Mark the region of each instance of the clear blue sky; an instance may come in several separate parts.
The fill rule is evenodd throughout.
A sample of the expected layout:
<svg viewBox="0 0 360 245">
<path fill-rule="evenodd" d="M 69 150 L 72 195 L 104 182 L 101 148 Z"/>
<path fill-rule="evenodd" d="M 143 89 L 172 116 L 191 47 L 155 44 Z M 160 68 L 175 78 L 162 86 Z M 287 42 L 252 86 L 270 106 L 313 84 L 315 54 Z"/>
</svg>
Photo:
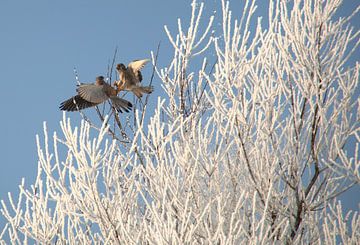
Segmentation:
<svg viewBox="0 0 360 245">
<path fill-rule="evenodd" d="M 73 1 L 58 1 L 38 0 L 34 1 L 0 0 L 0 72 L 1 76 L 0 105 L 1 116 L 0 125 L 0 162 L 1 166 L 0 177 L 0 200 L 9 191 L 15 191 L 23 176 L 26 176 L 27 182 L 33 181 L 36 175 L 37 158 L 35 140 L 35 134 L 42 134 L 42 122 L 47 120 L 49 132 L 60 131 L 59 121 L 62 117 L 62 113 L 58 108 L 60 102 L 75 94 L 75 79 L 73 70 L 76 66 L 82 82 L 94 81 L 95 75 L 106 74 L 108 62 L 112 58 L 116 45 L 118 49 L 118 60 L 125 63 L 137 58 L 150 58 L 150 50 L 156 50 L 158 42 L 162 41 L 161 59 L 163 67 L 169 61 L 170 51 L 170 46 L 166 39 L 163 26 L 167 23 L 175 29 L 177 17 L 186 17 L 190 9 L 189 1 L 91 1 L 87 0 Z M 151 72 L 150 64 L 144 71 L 144 77 L 148 77 Z M 78 113 L 72 113 L 70 117 L 79 118 Z M 87 113 L 91 114 L 90 109 Z"/>
<path fill-rule="evenodd" d="M 82 82 L 92 81 L 97 75 L 106 74 L 107 66 L 116 46 L 118 46 L 117 60 L 125 63 L 137 58 L 149 58 L 151 50 L 155 51 L 159 41 L 162 41 L 159 62 L 160 66 L 166 66 L 173 53 L 162 26 L 167 25 L 175 32 L 178 17 L 189 19 L 191 1 L 161 0 L 136 0 L 132 1 L 116 0 L 99 1 L 91 0 L 66 0 L 60 1 L 38 0 L 30 1 L 0 0 L 0 72 L 1 76 L 0 105 L 1 116 L 0 125 L 0 199 L 5 199 L 8 191 L 17 193 L 21 178 L 25 176 L 27 185 L 35 180 L 37 168 L 37 159 L 35 137 L 37 133 L 42 135 L 42 122 L 47 120 L 49 132 L 60 131 L 59 122 L 63 114 L 57 109 L 60 102 L 75 94 L 75 82 L 73 68 L 76 67 Z M 340 13 L 346 14 L 355 8 L 357 1 L 345 0 L 346 4 Z M 354 191 L 343 197 L 349 206 L 355 207 L 360 198 L 354 200 Z M 220 6 L 219 0 L 206 1 L 206 11 L 211 13 L 215 5 Z M 358 14 L 352 23 L 359 29 L 360 18 Z M 155 102 L 161 88 L 155 84 L 156 92 L 153 96 Z M 151 70 L 149 65 L 144 71 L 144 77 L 149 77 Z M 231 1 L 232 9 L 238 8 L 240 1 Z M 80 117 L 75 113 L 70 116 L 75 119 Z M 4 219 L 0 216 L 0 229 Z M 267 1 L 258 1 L 260 5 Z M 360 196 L 357 189 L 355 196 Z M 217 8 L 217 14 L 222 12 Z"/>
</svg>

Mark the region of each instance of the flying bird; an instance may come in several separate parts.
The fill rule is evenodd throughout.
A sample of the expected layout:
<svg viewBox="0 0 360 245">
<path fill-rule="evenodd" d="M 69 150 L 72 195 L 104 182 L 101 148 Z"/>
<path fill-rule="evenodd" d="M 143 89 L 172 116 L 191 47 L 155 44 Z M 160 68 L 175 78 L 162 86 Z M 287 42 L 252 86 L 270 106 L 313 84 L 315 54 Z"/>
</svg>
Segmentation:
<svg viewBox="0 0 360 245">
<path fill-rule="evenodd" d="M 114 84 L 120 91 L 122 90 L 129 91 L 133 92 L 138 98 L 142 97 L 144 93 L 149 94 L 153 92 L 153 87 L 151 86 L 141 86 L 142 76 L 141 72 L 140 71 L 149 61 L 149 59 L 145 59 L 143 60 L 135 60 L 128 64 L 128 67 L 121 63 L 116 66 L 119 76 L 120 81 L 115 81 Z"/>
<path fill-rule="evenodd" d="M 95 83 L 87 84 L 82 84 L 78 85 L 77 92 L 78 94 L 67 100 L 61 103 L 59 109 L 66 111 L 76 111 L 95 106 L 104 102 L 109 99 L 110 99 L 114 108 L 121 112 L 125 111 L 128 112 L 131 110 L 132 105 L 129 101 L 116 97 L 120 90 L 118 89 L 114 89 L 110 84 L 106 83 L 103 76 L 97 76 Z"/>
</svg>

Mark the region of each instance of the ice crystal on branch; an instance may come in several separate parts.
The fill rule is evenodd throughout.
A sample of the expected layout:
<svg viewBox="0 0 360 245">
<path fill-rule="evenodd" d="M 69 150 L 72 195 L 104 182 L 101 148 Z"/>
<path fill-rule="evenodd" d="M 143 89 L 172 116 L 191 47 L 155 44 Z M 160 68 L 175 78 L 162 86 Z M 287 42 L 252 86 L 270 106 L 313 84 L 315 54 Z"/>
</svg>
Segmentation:
<svg viewBox="0 0 360 245">
<path fill-rule="evenodd" d="M 29 190 L 22 181 L 18 199 L 10 193 L 7 201 L 2 201 L 2 213 L 9 222 L 0 235 L 14 243 L 26 243 L 31 239 L 41 243 L 58 243 L 151 244 L 288 244 L 337 243 L 350 244 L 360 240 L 358 212 L 345 213 L 337 196 L 360 182 L 359 133 L 359 64 L 349 62 L 359 45 L 359 31 L 352 28 L 349 22 L 359 7 L 349 17 L 336 19 L 335 14 L 342 1 L 270 1 L 267 27 L 258 19 L 253 19 L 257 9 L 254 1 L 246 1 L 239 19 L 230 11 L 230 2 L 221 1 L 222 18 L 203 16 L 204 4 L 193 1 L 189 25 L 185 26 L 183 20 L 178 20 L 177 34 L 164 27 L 175 53 L 169 65 L 163 68 L 156 67 L 156 73 L 161 80 L 165 95 L 158 99 L 156 108 L 146 114 L 151 117 L 146 125 L 138 110 L 134 115 L 133 134 L 128 133 L 127 142 L 106 139 L 111 122 L 106 119 L 98 131 L 85 122 L 74 129 L 65 115 L 61 123 L 62 136 L 53 135 L 53 149 L 50 149 L 46 126 L 44 143 L 38 137 L 38 177 Z M 192 65 L 194 59 L 201 59 L 199 68 Z M 216 55 L 214 60 L 209 59 L 208 54 Z"/>
</svg>

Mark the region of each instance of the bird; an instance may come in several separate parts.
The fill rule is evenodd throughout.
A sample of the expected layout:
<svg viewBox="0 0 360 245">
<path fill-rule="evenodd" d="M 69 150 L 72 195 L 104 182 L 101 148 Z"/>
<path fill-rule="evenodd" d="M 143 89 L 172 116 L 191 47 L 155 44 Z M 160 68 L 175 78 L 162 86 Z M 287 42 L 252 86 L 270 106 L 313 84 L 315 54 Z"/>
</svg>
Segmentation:
<svg viewBox="0 0 360 245">
<path fill-rule="evenodd" d="M 78 86 L 76 90 L 78 94 L 65 101 L 60 104 L 59 109 L 66 111 L 76 111 L 95 106 L 104 102 L 109 99 L 111 100 L 113 106 L 117 111 L 122 112 L 128 112 L 131 110 L 132 104 L 128 101 L 117 96 L 120 90 L 113 88 L 110 84 L 106 83 L 103 76 L 97 76 L 95 83 L 83 83 Z"/>
<path fill-rule="evenodd" d="M 151 86 L 141 86 L 142 76 L 141 72 L 140 71 L 149 61 L 149 59 L 145 59 L 141 60 L 135 60 L 129 63 L 127 68 L 124 64 L 121 63 L 117 64 L 116 69 L 118 72 L 119 76 L 119 80 L 114 82 L 114 84 L 121 92 L 121 90 L 130 91 L 134 93 L 138 98 L 142 97 L 144 93 L 149 94 L 153 92 L 153 87 Z"/>
</svg>

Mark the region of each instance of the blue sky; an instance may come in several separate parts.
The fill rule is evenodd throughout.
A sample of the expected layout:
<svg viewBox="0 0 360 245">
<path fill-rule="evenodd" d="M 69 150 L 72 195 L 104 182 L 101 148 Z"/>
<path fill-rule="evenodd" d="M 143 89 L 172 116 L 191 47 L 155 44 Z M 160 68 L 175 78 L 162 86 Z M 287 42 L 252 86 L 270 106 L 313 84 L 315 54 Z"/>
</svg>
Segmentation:
<svg viewBox="0 0 360 245">
<path fill-rule="evenodd" d="M 185 17 L 190 9 L 189 3 L 180 1 L 97 1 L 21 1 L 5 0 L 0 2 L 0 73 L 2 79 L 0 93 L 1 118 L 0 123 L 1 136 L 0 143 L 1 169 L 0 176 L 0 195 L 1 200 L 8 191 L 15 191 L 22 177 L 26 175 L 27 183 L 35 179 L 37 160 L 35 138 L 35 134 L 42 134 L 42 122 L 47 121 L 50 132 L 54 130 L 60 131 L 59 122 L 63 115 L 58 108 L 60 102 L 75 94 L 75 79 L 73 70 L 76 66 L 81 82 L 92 82 L 97 75 L 106 74 L 108 62 L 112 57 L 117 46 L 118 54 L 117 60 L 126 63 L 137 58 L 150 58 L 150 50 L 155 50 L 160 39 L 164 48 L 162 65 L 165 65 L 169 58 L 170 45 L 166 41 L 163 25 L 167 23 L 174 28 L 178 17 Z M 144 69 L 144 77 L 151 72 L 151 65 Z M 76 113 L 72 113 L 72 118 L 80 118 Z"/>
<path fill-rule="evenodd" d="M 161 44 L 159 63 L 160 67 L 166 66 L 173 52 L 162 27 L 166 24 L 175 34 L 178 17 L 189 19 L 191 0 L 182 1 L 150 0 L 122 1 L 108 0 L 104 1 L 86 0 L 73 1 L 69 0 L 58 1 L 38 0 L 33 1 L 1 0 L 0 5 L 0 72 L 1 76 L 0 103 L 1 116 L 0 125 L 0 154 L 1 158 L 0 185 L 0 199 L 5 199 L 8 191 L 16 193 L 22 177 L 26 177 L 26 183 L 31 183 L 36 178 L 37 160 L 35 137 L 36 133 L 42 135 L 42 122 L 47 120 L 49 132 L 60 131 L 59 122 L 63 115 L 58 109 L 59 103 L 75 94 L 75 80 L 73 70 L 76 66 L 82 82 L 93 81 L 96 75 L 106 74 L 108 64 L 113 55 L 116 46 L 118 49 L 117 61 L 127 63 L 134 59 L 150 57 L 150 50 L 155 51 L 159 40 Z M 345 203 L 355 208 L 360 198 L 354 199 L 354 195 L 360 197 L 357 189 L 344 196 Z M 356 7 L 356 1 L 347 0 L 340 13 L 347 14 Z M 219 1 L 207 1 L 205 12 L 211 12 L 215 5 L 220 6 Z M 156 97 L 162 93 L 154 80 L 156 92 L 152 101 L 157 101 Z M 151 66 L 144 68 L 144 77 L 150 77 Z M 358 14 L 352 23 L 359 29 L 360 18 Z M 239 6 L 240 1 L 230 1 L 233 9 Z M 72 119 L 80 118 L 78 114 L 71 114 Z M 258 1 L 260 5 L 266 1 Z M 0 225 L 4 221 L 1 216 Z M 218 7 L 217 14 L 221 12 Z"/>
</svg>

